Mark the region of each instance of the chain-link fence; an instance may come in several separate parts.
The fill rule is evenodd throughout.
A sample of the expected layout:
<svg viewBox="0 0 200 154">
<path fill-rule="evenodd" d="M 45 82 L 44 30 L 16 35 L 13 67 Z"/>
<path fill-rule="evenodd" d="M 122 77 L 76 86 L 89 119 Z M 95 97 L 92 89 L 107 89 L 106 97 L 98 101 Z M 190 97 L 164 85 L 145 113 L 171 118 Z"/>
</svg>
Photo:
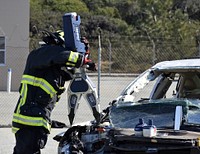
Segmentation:
<svg viewBox="0 0 200 154">
<path fill-rule="evenodd" d="M 110 39 L 101 38 L 101 46 L 99 46 L 98 36 L 97 39 L 90 39 L 91 53 L 91 58 L 96 62 L 98 62 L 98 51 L 101 51 L 101 66 L 100 91 L 100 105 L 103 110 L 108 104 L 108 103 L 120 95 L 120 93 L 127 84 L 133 80 L 136 75 L 142 72 L 157 62 L 165 60 L 182 59 L 180 58 L 193 57 L 199 55 L 199 46 L 194 43 L 196 42 L 188 42 L 181 43 L 176 40 L 169 41 L 165 41 L 161 42 L 160 40 L 156 41 L 151 41 L 143 40 L 139 39 L 131 42 L 121 38 L 118 41 Z M 17 102 L 19 96 L 18 92 L 13 92 L 9 93 L 5 92 L 1 92 L 0 111 L 0 126 L 7 126 L 11 124 L 12 117 L 13 111 Z M 60 101 L 53 112 L 52 117 L 53 119 L 64 122 L 69 125 L 69 122 L 67 116 L 68 112 L 67 105 L 67 93 L 65 92 L 62 96 Z M 83 99 L 81 99 L 75 122 L 79 122 L 89 120 L 93 117 L 87 104 Z M 98 77 L 97 73 L 91 73 L 91 71 L 89 76 L 96 86 L 97 86 Z M 68 83 L 66 83 L 66 87 L 68 87 Z"/>
<path fill-rule="evenodd" d="M 163 41 L 158 39 L 152 40 L 148 40 L 145 38 L 135 38 L 131 40 L 130 36 L 126 38 L 121 37 L 120 40 L 116 40 L 112 41 L 112 39 L 105 39 L 105 38 L 101 40 L 101 56 L 102 72 L 111 74 L 112 73 L 140 73 L 156 63 L 161 61 L 178 59 L 189 58 L 199 56 L 200 52 L 200 44 L 193 40 L 187 40 L 181 42 L 177 40 Z M 98 43 L 93 42 L 92 40 L 91 44 L 93 59 L 97 58 L 98 48 Z"/>
</svg>

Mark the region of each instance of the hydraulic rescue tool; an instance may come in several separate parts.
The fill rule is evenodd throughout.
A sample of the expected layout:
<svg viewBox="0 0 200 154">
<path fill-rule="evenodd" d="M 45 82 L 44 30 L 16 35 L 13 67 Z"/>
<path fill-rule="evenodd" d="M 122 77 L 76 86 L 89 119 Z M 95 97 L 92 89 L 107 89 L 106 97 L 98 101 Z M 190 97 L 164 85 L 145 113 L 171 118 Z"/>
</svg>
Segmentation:
<svg viewBox="0 0 200 154">
<path fill-rule="evenodd" d="M 96 88 L 88 76 L 85 71 L 87 66 L 85 66 L 85 65 L 81 67 L 76 69 L 75 72 L 74 77 L 70 82 L 67 93 L 68 93 L 68 108 L 69 112 L 68 116 L 70 123 L 70 125 L 72 125 L 75 117 L 76 112 L 78 108 L 81 97 L 83 96 L 87 102 L 93 113 L 93 115 L 97 123 L 99 123 L 100 119 L 100 108 L 98 100 L 97 92 Z M 63 19 L 63 27 L 64 31 L 65 47 L 66 49 L 78 52 L 85 55 L 85 57 L 89 57 L 89 50 L 87 51 L 85 50 L 86 48 L 85 44 L 81 41 L 80 30 L 80 25 L 81 21 L 80 16 L 75 12 L 71 12 L 73 13 L 68 13 L 64 14 Z"/>
</svg>

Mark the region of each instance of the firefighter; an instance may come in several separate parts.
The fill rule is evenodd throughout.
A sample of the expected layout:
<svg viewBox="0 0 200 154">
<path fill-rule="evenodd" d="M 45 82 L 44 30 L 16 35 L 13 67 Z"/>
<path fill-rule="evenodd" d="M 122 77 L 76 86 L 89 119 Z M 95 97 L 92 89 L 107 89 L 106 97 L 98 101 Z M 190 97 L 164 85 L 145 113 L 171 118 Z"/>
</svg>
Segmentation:
<svg viewBox="0 0 200 154">
<path fill-rule="evenodd" d="M 64 86 L 65 82 L 71 80 L 72 78 L 74 68 L 78 68 L 85 64 L 89 65 L 88 70 L 96 70 L 95 65 L 93 62 L 86 60 L 85 56 L 77 52 L 71 51 L 67 51 L 64 47 L 64 34 L 62 31 L 58 31 L 54 33 L 47 33 L 47 31 L 43 41 L 47 44 L 35 50 L 34 50 L 29 54 L 27 59 L 25 69 L 22 78 L 19 91 L 20 95 L 18 102 L 14 111 L 12 123 L 12 130 L 15 134 L 16 142 L 14 149 L 14 154 L 40 154 L 40 149 L 44 148 L 45 144 L 46 144 L 48 135 L 50 132 L 52 122 L 50 118 L 55 105 L 59 100 L 60 96 L 65 90 Z M 89 44 L 85 38 L 82 42 L 86 44 L 86 50 Z"/>
</svg>

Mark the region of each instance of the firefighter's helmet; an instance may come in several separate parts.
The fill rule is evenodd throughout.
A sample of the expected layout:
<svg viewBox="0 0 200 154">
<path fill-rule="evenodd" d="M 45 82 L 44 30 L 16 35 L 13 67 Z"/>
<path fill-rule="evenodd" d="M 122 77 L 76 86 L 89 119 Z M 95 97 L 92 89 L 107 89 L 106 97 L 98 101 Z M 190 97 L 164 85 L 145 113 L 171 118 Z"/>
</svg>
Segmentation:
<svg viewBox="0 0 200 154">
<path fill-rule="evenodd" d="M 59 45 L 63 46 L 64 44 L 64 32 L 61 30 L 59 30 L 53 33 L 45 30 L 44 29 L 43 34 L 44 35 L 43 40 L 44 42 L 49 45 L 56 44 L 54 45 Z"/>
</svg>

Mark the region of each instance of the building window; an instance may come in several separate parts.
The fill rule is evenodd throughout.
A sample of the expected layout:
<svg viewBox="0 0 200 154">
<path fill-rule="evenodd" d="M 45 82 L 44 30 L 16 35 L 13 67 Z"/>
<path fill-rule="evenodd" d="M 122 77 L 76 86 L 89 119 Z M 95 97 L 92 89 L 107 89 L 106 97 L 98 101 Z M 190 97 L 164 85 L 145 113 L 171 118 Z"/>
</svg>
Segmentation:
<svg viewBox="0 0 200 154">
<path fill-rule="evenodd" d="M 5 65 L 5 55 L 6 49 L 5 46 L 6 48 L 5 41 L 5 37 L 4 36 L 0 36 L 0 65 Z"/>
</svg>

